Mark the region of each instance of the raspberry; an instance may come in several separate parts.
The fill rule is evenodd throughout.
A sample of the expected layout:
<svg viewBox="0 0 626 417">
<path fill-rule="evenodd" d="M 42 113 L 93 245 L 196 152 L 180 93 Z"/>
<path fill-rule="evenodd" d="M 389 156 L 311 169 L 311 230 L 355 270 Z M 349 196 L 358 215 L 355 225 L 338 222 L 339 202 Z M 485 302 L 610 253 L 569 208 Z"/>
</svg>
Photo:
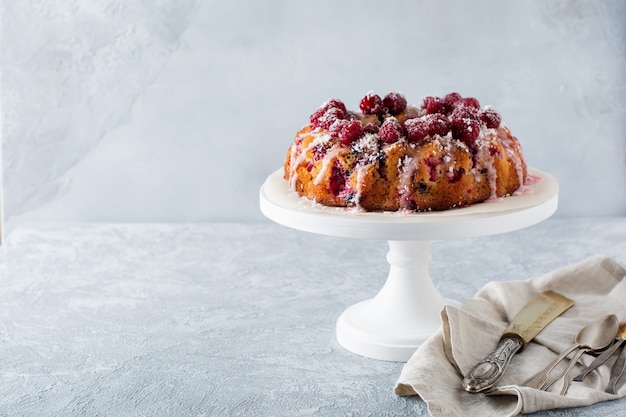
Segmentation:
<svg viewBox="0 0 626 417">
<path fill-rule="evenodd" d="M 444 104 L 439 97 L 427 96 L 422 100 L 421 108 L 425 109 L 428 114 L 437 113 L 445 113 L 446 109 Z"/>
<path fill-rule="evenodd" d="M 345 105 L 342 101 L 335 99 L 331 99 L 325 104 L 327 104 L 329 108 L 337 108 L 341 110 L 344 114 L 347 113 L 347 109 Z"/>
<path fill-rule="evenodd" d="M 394 117 L 388 117 L 379 128 L 379 136 L 382 141 L 388 143 L 393 143 L 397 141 L 404 136 L 404 129 L 398 120 Z"/>
<path fill-rule="evenodd" d="M 329 189 L 332 194 L 336 196 L 340 194 L 344 190 L 346 186 L 346 181 L 345 174 L 342 168 L 336 163 L 331 167 L 331 174 L 329 182 Z"/>
<path fill-rule="evenodd" d="M 343 145 L 348 146 L 354 141 L 360 138 L 364 134 L 363 129 L 361 126 L 360 121 L 354 119 L 348 121 L 344 124 L 339 132 L 339 137 L 340 141 Z"/>
<path fill-rule="evenodd" d="M 338 138 L 340 137 L 340 133 L 342 129 L 348 122 L 347 120 L 341 119 L 336 119 L 328 128 L 330 136 L 334 138 Z"/>
<path fill-rule="evenodd" d="M 422 141 L 427 137 L 436 135 L 445 136 L 450 131 L 451 125 L 449 119 L 444 115 L 435 113 L 433 114 L 428 114 L 421 118 L 411 119 L 406 120 L 404 124 L 409 142 L 414 143 L 418 143 Z"/>
<path fill-rule="evenodd" d="M 479 120 L 478 110 L 474 107 L 462 106 L 457 106 L 450 115 L 450 119 L 453 121 L 459 119 L 464 119 Z"/>
<path fill-rule="evenodd" d="M 319 120 L 319 126 L 326 129 L 330 128 L 332 124 L 338 120 L 342 120 L 346 116 L 346 112 L 342 111 L 340 108 L 332 107 L 325 112 L 323 116 Z"/>
<path fill-rule="evenodd" d="M 429 180 L 432 181 L 437 181 L 437 180 L 439 176 L 439 164 L 437 160 L 433 158 L 429 158 L 424 161 L 426 165 L 429 169 Z"/>
<path fill-rule="evenodd" d="M 442 99 L 443 103 L 446 108 L 447 111 L 452 111 L 457 101 L 459 101 L 462 97 L 459 93 L 453 92 L 446 94 L 446 96 Z"/>
<path fill-rule="evenodd" d="M 478 109 L 480 109 L 480 105 L 478 100 L 476 98 L 470 97 L 465 97 L 467 98 L 462 98 L 457 101 L 454 105 L 455 108 L 461 106 L 466 107 L 470 107 Z"/>
<path fill-rule="evenodd" d="M 458 139 L 465 143 L 469 148 L 473 150 L 475 146 L 475 142 L 478 137 L 480 133 L 480 123 L 476 120 L 468 118 L 463 118 L 461 119 L 453 119 L 451 123 L 451 127 L 452 133 L 454 138 Z"/>
<path fill-rule="evenodd" d="M 424 140 L 429 134 L 429 129 L 426 120 L 423 118 L 416 118 L 414 119 L 409 119 L 404 122 L 404 124 L 407 134 L 408 141 L 412 143 L 418 143 Z"/>
<path fill-rule="evenodd" d="M 393 92 L 386 95 L 382 101 L 383 107 L 388 109 L 389 113 L 393 115 L 397 115 L 401 113 L 405 109 L 407 105 L 407 101 L 405 97 L 401 93 Z"/>
<path fill-rule="evenodd" d="M 383 110 L 383 101 L 380 96 L 373 93 L 369 93 L 363 97 L 360 103 L 359 107 L 364 114 L 382 114 Z"/>
<path fill-rule="evenodd" d="M 473 120 L 466 124 L 465 132 L 462 136 L 462 140 L 469 145 L 473 145 L 480 133 L 480 125 L 477 121 Z"/>
<path fill-rule="evenodd" d="M 475 140 L 476 140 L 480 132 L 480 126 L 478 112 L 477 108 L 464 106 L 457 106 L 451 114 L 450 119 L 451 128 L 453 137 L 460 140 L 473 149 Z"/>
<path fill-rule="evenodd" d="M 492 108 L 488 107 L 479 112 L 480 121 L 481 119 L 485 123 L 488 128 L 499 128 L 501 121 L 501 117 L 499 113 Z"/>
<path fill-rule="evenodd" d="M 344 103 L 335 99 L 331 99 L 318 108 L 310 117 L 310 124 L 315 128 L 320 127 L 329 128 L 332 123 L 337 119 L 343 119 L 348 114 Z M 326 114 L 330 112 L 330 114 Z"/>
<path fill-rule="evenodd" d="M 319 107 L 315 112 L 310 115 L 310 124 L 315 128 L 319 127 L 319 122 L 320 120 L 323 116 L 327 109 L 323 107 Z"/>
<path fill-rule="evenodd" d="M 450 122 L 446 116 L 438 113 L 429 114 L 424 117 L 428 133 L 430 136 L 436 135 L 445 136 L 449 132 L 451 127 Z"/>
</svg>

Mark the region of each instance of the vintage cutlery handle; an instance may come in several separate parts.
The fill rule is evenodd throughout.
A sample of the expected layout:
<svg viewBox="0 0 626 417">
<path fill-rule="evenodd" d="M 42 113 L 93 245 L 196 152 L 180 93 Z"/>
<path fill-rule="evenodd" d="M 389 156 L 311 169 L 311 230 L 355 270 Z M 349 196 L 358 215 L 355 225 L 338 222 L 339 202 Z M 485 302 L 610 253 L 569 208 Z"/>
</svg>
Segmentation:
<svg viewBox="0 0 626 417">
<path fill-rule="evenodd" d="M 492 387 L 495 383 L 503 374 L 507 366 L 514 354 L 520 350 L 523 346 L 523 342 L 518 338 L 503 337 L 500 341 L 496 349 L 484 359 L 472 368 L 463 381 L 463 386 L 466 391 L 472 393 L 480 392 Z"/>
<path fill-rule="evenodd" d="M 626 366 L 626 346 L 625 342 L 622 342 L 621 347 L 621 352 L 614 364 L 611 370 L 611 374 L 609 383 L 606 392 L 610 394 L 617 394 L 617 383 L 622 375 Z"/>
</svg>

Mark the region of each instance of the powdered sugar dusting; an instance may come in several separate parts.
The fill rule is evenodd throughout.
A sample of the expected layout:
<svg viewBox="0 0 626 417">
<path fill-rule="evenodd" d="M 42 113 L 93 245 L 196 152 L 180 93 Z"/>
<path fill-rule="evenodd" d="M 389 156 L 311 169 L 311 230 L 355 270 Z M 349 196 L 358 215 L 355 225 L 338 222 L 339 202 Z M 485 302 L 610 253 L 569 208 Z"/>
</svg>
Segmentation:
<svg viewBox="0 0 626 417">
<path fill-rule="evenodd" d="M 291 160 L 289 178 L 289 186 L 291 190 L 296 191 L 296 186 L 298 177 L 297 168 L 305 162 L 307 158 L 307 153 L 315 147 L 321 144 L 328 142 L 332 139 L 330 135 L 322 130 L 318 128 L 310 132 L 298 135 L 290 148 L 290 162 Z M 315 138 L 305 147 L 303 149 L 301 146 L 303 140 L 306 135 L 311 135 Z"/>
</svg>

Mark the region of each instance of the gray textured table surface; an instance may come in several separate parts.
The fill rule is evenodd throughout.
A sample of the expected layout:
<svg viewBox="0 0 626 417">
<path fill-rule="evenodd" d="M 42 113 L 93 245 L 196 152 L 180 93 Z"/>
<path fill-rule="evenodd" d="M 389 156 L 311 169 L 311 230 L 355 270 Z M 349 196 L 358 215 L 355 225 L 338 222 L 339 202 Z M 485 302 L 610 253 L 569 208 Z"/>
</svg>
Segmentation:
<svg viewBox="0 0 626 417">
<path fill-rule="evenodd" d="M 403 364 L 366 359 L 343 350 L 334 339 L 335 318 L 349 305 L 375 295 L 387 274 L 386 242 L 325 237 L 291 230 L 271 223 L 253 224 L 146 224 L 21 225 L 0 248 L 0 416 L 427 416 L 426 404 L 418 398 L 398 398 L 391 392 Z M 432 242 L 432 279 L 445 297 L 463 301 L 490 280 L 516 280 L 538 275 L 601 252 L 626 265 L 626 218 L 549 220 L 530 228 L 499 236 Z M 620 400 L 578 409 L 548 411 L 536 416 L 626 416 L 626 401 Z"/>
</svg>

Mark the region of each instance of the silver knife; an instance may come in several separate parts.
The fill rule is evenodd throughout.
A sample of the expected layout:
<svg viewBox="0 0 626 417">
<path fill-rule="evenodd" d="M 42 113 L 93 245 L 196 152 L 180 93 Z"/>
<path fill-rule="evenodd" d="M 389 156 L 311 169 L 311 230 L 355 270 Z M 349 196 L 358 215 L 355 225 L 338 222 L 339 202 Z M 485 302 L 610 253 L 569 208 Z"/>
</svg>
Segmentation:
<svg viewBox="0 0 626 417">
<path fill-rule="evenodd" d="M 499 343 L 494 351 L 472 368 L 463 381 L 463 386 L 466 391 L 472 393 L 482 392 L 492 387 L 501 377 L 514 354 L 520 351 L 542 330 L 557 317 L 573 306 L 574 302 L 566 297 L 553 291 L 545 291 L 532 298 L 513 319 L 501 337 Z"/>
</svg>

